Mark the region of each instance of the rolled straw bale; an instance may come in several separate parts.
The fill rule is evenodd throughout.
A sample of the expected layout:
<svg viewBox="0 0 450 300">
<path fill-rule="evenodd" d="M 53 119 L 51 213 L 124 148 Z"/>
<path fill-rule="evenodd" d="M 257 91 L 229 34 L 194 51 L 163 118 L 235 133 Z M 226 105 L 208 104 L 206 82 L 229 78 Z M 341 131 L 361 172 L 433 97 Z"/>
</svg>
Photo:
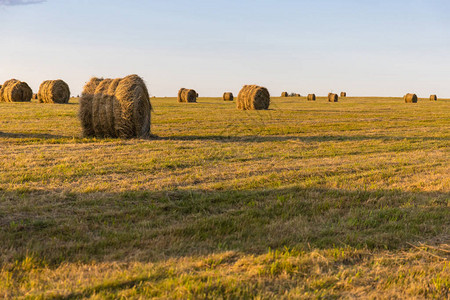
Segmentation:
<svg viewBox="0 0 450 300">
<path fill-rule="evenodd" d="M 87 137 L 91 137 L 95 135 L 92 120 L 92 104 L 96 88 L 103 80 L 103 78 L 92 77 L 89 82 L 87 82 L 83 89 L 80 100 L 79 113 L 79 119 L 80 119 L 83 131 L 83 136 Z"/>
<path fill-rule="evenodd" d="M 346 92 L 341 92 L 340 97 L 346 97 L 347 96 Z"/>
<path fill-rule="evenodd" d="M 32 97 L 33 100 L 38 100 L 38 94 L 34 93 Z"/>
<path fill-rule="evenodd" d="M 268 109 L 270 104 L 270 95 L 268 91 L 265 87 L 261 87 L 256 85 L 244 85 L 240 92 L 239 91 L 238 97 L 236 103 L 238 109 L 247 110 L 255 110 Z"/>
<path fill-rule="evenodd" d="M 44 103 L 57 103 L 64 104 L 69 102 L 70 96 L 70 90 L 68 85 L 63 80 L 57 79 L 59 80 L 49 80 L 45 81 L 40 85 L 38 94 L 38 98 L 39 102 Z"/>
<path fill-rule="evenodd" d="M 234 99 L 234 97 L 232 93 L 230 92 L 225 92 L 223 95 L 223 100 L 226 101 L 233 101 Z"/>
<path fill-rule="evenodd" d="M 333 93 L 329 93 L 328 97 L 328 101 L 331 102 L 338 102 L 338 95 Z"/>
<path fill-rule="evenodd" d="M 437 95 L 431 95 L 430 97 L 430 101 L 437 101 Z"/>
<path fill-rule="evenodd" d="M 316 95 L 314 94 L 308 94 L 307 99 L 309 101 L 315 101 L 316 99 Z"/>
<path fill-rule="evenodd" d="M 282 92 L 281 97 L 289 97 L 289 96 L 288 92 Z"/>
<path fill-rule="evenodd" d="M 405 95 L 404 98 L 405 103 L 417 103 L 418 99 L 417 95 L 415 94 L 413 94 L 409 93 Z"/>
<path fill-rule="evenodd" d="M 27 102 L 31 101 L 33 93 L 31 89 L 26 82 L 24 82 L 14 79 L 12 79 L 5 82 L 2 86 L 0 90 L 0 102 Z"/>
<path fill-rule="evenodd" d="M 197 94 L 198 95 L 195 90 L 182 88 L 182 89 L 179 90 L 177 99 L 179 103 L 180 102 L 196 102 L 197 98 Z"/>
<path fill-rule="evenodd" d="M 151 114 L 152 107 L 150 101 L 149 93 L 145 83 L 138 75 L 129 75 L 121 80 L 117 86 L 114 95 L 120 105 L 121 111 L 121 115 L 118 121 L 119 116 L 115 115 L 115 127 L 117 136 L 123 138 L 130 138 L 135 137 L 146 138 L 150 136 Z"/>
<path fill-rule="evenodd" d="M 145 138 L 150 136 L 151 114 L 151 106 L 149 94 L 144 81 L 138 75 L 130 75 L 124 78 L 100 80 L 96 78 L 91 79 L 86 85 L 82 95 L 83 105 L 82 107 L 80 98 L 80 119 L 82 120 L 83 134 L 90 136 L 103 137 L 115 137 L 126 138 L 141 137 Z M 95 86 L 95 92 L 92 91 Z"/>
</svg>

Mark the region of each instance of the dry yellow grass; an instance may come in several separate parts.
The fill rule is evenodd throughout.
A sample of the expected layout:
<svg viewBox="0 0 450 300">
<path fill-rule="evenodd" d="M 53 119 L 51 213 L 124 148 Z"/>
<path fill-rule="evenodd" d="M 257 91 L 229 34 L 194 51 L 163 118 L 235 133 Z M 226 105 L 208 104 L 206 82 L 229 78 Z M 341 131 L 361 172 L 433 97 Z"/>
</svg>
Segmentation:
<svg viewBox="0 0 450 300">
<path fill-rule="evenodd" d="M 174 98 L 154 98 L 151 103 L 156 107 L 152 124 L 153 139 L 132 139 L 128 140 L 85 138 L 81 137 L 77 100 L 67 105 L 24 103 L 2 103 L 0 107 L 0 298 L 196 298 L 447 298 L 450 287 L 449 243 L 450 181 L 448 170 L 450 101 L 444 98 L 436 102 L 422 101 L 412 107 L 401 103 L 401 98 L 350 98 L 335 106 L 326 97 L 317 97 L 316 103 L 279 97 L 273 98 L 270 110 L 243 111 L 221 98 L 205 98 L 197 105 L 179 105 Z"/>
</svg>

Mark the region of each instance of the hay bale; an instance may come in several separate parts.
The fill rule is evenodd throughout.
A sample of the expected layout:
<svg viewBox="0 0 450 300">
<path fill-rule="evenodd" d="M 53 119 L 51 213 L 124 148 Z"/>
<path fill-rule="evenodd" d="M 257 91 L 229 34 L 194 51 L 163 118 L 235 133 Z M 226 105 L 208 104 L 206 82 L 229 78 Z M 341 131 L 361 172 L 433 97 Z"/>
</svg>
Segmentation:
<svg viewBox="0 0 450 300">
<path fill-rule="evenodd" d="M 189 89 L 181 88 L 178 93 L 178 97 L 177 98 L 178 102 L 196 102 L 197 98 L 197 94 L 198 95 L 196 91 L 192 89 Z"/>
<path fill-rule="evenodd" d="M 282 92 L 281 97 L 289 97 L 289 96 L 288 92 Z"/>
<path fill-rule="evenodd" d="M 48 80 L 41 83 L 37 96 L 40 103 L 57 103 L 64 104 L 69 102 L 70 96 L 70 90 L 68 85 L 63 80 L 57 79 L 59 80 Z"/>
<path fill-rule="evenodd" d="M 308 94 L 307 99 L 309 101 L 316 101 L 316 95 L 314 94 Z"/>
<path fill-rule="evenodd" d="M 143 80 L 137 75 L 130 75 L 124 78 L 101 80 L 94 78 L 86 85 L 80 100 L 80 119 L 82 120 L 83 132 L 86 136 L 131 138 L 136 137 L 145 138 L 150 136 L 151 114 L 151 106 L 149 94 L 146 86 Z M 83 119 L 89 119 L 89 114 L 91 119 L 83 122 Z M 82 109 L 81 102 L 81 98 L 84 104 Z M 95 86 L 95 92 L 91 91 Z M 90 108 L 90 114 L 87 112 Z"/>
<path fill-rule="evenodd" d="M 430 95 L 430 101 L 437 101 L 437 95 Z"/>
<path fill-rule="evenodd" d="M 347 96 L 346 92 L 341 92 L 340 95 L 340 97 L 346 97 Z"/>
<path fill-rule="evenodd" d="M 14 79 L 12 79 L 5 82 L 2 86 L 0 90 L 0 102 L 27 102 L 31 101 L 33 93 L 31 89 L 26 82 L 24 82 Z"/>
<path fill-rule="evenodd" d="M 234 97 L 232 93 L 230 92 L 225 92 L 223 95 L 223 100 L 226 101 L 233 101 L 234 99 Z"/>
<path fill-rule="evenodd" d="M 268 91 L 265 87 L 261 87 L 256 85 L 245 85 L 241 90 L 238 95 L 236 103 L 238 109 L 247 110 L 255 110 L 268 109 L 270 104 L 270 95 Z"/>
<path fill-rule="evenodd" d="M 33 100 L 38 100 L 38 94 L 34 93 L 32 97 Z"/>
<path fill-rule="evenodd" d="M 409 93 L 405 95 L 404 98 L 405 103 L 417 103 L 418 99 L 417 95 L 415 94 L 411 94 Z"/>
<path fill-rule="evenodd" d="M 92 120 L 92 104 L 96 88 L 103 80 L 103 78 L 99 78 L 93 77 L 86 84 L 83 89 L 80 100 L 79 113 L 79 119 L 80 119 L 83 131 L 83 136 L 88 137 L 96 136 L 95 135 Z"/>
<path fill-rule="evenodd" d="M 329 93 L 328 98 L 328 102 L 338 102 L 338 95 L 333 93 Z"/>
</svg>

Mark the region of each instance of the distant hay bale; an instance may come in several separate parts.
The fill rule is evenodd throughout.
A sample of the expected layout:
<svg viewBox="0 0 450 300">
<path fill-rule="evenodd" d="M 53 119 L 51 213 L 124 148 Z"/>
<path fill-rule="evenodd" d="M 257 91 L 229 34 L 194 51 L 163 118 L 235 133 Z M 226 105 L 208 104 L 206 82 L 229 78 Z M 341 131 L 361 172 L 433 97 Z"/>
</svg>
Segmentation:
<svg viewBox="0 0 450 300">
<path fill-rule="evenodd" d="M 83 136 L 131 138 L 135 137 L 142 138 L 150 137 L 151 113 L 152 109 L 149 94 L 144 81 L 138 75 L 129 75 L 129 76 L 117 79 L 104 79 L 92 78 L 86 85 L 83 91 L 80 101 L 80 117 L 83 129 Z"/>
<path fill-rule="evenodd" d="M 418 99 L 417 95 L 415 94 L 411 94 L 409 93 L 405 95 L 404 98 L 405 103 L 417 103 Z"/>
<path fill-rule="evenodd" d="M 268 109 L 270 104 L 270 95 L 268 91 L 265 87 L 261 87 L 256 85 L 244 85 L 238 95 L 236 103 L 238 109 L 247 110 L 255 110 Z"/>
<path fill-rule="evenodd" d="M 12 79 L 5 82 L 2 86 L 0 90 L 0 102 L 27 102 L 31 101 L 33 93 L 31 89 L 26 82 L 24 82 L 14 79 Z"/>
<path fill-rule="evenodd" d="M 328 102 L 338 102 L 338 95 L 333 93 L 329 93 L 328 98 Z"/>
<path fill-rule="evenodd" d="M 307 99 L 309 101 L 316 101 L 316 95 L 314 94 L 308 94 Z"/>
<path fill-rule="evenodd" d="M 59 80 L 48 80 L 41 83 L 37 96 L 40 103 L 57 103 L 64 104 L 69 102 L 70 96 L 70 90 L 68 85 L 63 80 L 57 79 Z"/>
<path fill-rule="evenodd" d="M 234 99 L 234 97 L 232 93 L 230 92 L 225 92 L 223 95 L 223 100 L 226 101 L 233 101 Z"/>
<path fill-rule="evenodd" d="M 438 99 L 437 100 L 437 95 L 431 95 L 430 97 L 430 101 L 437 101 Z"/>
<path fill-rule="evenodd" d="M 289 97 L 289 96 L 288 92 L 282 92 L 281 97 Z"/>
<path fill-rule="evenodd" d="M 347 93 L 345 92 L 341 92 L 340 97 L 346 97 L 347 95 Z"/>
<path fill-rule="evenodd" d="M 196 102 L 198 95 L 196 91 L 192 89 L 189 89 L 181 88 L 178 93 L 178 97 L 177 98 L 178 102 Z"/>
<path fill-rule="evenodd" d="M 32 97 L 33 100 L 37 100 L 38 98 L 38 94 L 34 93 Z"/>
</svg>

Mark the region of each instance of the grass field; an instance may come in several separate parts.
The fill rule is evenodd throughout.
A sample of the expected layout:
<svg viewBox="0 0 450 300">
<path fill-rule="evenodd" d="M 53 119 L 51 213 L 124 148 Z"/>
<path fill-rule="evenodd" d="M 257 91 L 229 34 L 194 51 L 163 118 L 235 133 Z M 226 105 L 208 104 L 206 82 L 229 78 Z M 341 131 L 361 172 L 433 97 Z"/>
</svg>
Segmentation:
<svg viewBox="0 0 450 300">
<path fill-rule="evenodd" d="M 156 136 L 150 140 L 83 139 L 77 115 L 78 103 L 72 99 L 69 105 L 26 103 L 0 103 L 0 298 L 60 299 L 147 298 L 335 298 L 339 297 L 396 298 L 450 298 L 450 100 L 420 101 L 416 104 L 405 104 L 401 98 L 343 98 L 337 103 L 328 103 L 323 97 L 312 103 L 302 98 L 273 98 L 269 111 L 238 111 L 233 103 L 214 98 L 200 98 L 198 104 L 178 104 L 175 98 L 153 98 L 152 133 Z"/>
</svg>

